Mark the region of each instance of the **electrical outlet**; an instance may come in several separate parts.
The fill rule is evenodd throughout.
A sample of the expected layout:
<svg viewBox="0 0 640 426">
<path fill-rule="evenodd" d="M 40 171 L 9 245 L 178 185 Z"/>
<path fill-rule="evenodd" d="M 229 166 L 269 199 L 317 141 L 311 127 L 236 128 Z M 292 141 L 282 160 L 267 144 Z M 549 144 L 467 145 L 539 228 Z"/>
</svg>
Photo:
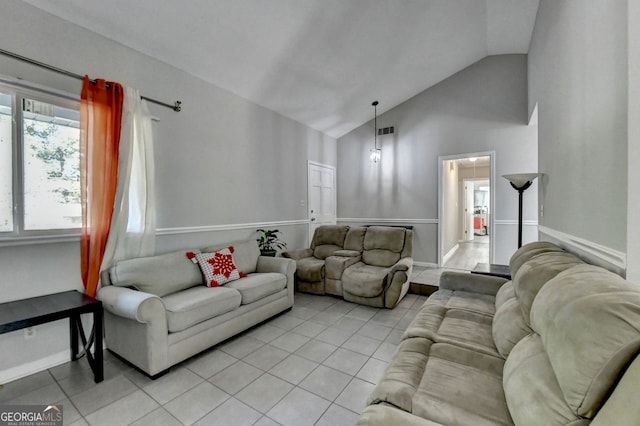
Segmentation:
<svg viewBox="0 0 640 426">
<path fill-rule="evenodd" d="M 24 330 L 24 334 L 25 340 L 31 339 L 36 336 L 36 331 L 35 327 L 29 327 L 25 329 Z"/>
</svg>

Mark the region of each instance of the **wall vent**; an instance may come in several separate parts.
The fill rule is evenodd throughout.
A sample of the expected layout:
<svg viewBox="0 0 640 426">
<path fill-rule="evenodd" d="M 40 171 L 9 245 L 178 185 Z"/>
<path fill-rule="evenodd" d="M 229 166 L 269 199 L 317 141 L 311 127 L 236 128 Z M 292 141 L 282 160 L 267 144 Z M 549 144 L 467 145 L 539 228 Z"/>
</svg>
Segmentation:
<svg viewBox="0 0 640 426">
<path fill-rule="evenodd" d="M 391 134 L 395 133 L 395 126 L 389 126 L 391 127 L 379 128 L 378 131 L 378 135 L 384 135 Z"/>
</svg>

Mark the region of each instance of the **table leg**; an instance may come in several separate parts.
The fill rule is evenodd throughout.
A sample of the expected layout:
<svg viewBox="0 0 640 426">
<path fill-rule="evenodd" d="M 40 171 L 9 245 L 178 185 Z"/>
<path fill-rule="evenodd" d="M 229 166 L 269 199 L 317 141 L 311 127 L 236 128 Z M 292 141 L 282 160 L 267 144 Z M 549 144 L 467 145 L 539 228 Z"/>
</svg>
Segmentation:
<svg viewBox="0 0 640 426">
<path fill-rule="evenodd" d="M 79 315 L 71 315 L 69 318 L 70 334 L 70 338 L 71 360 L 73 361 L 77 359 L 78 351 L 78 330 L 77 321 L 80 321 Z"/>
<path fill-rule="evenodd" d="M 102 382 L 104 378 L 103 363 L 103 338 L 102 334 L 103 328 L 103 313 L 102 308 L 100 305 L 99 308 L 94 311 L 94 321 L 93 328 L 94 326 L 95 346 L 95 356 L 94 361 L 95 365 L 94 372 L 94 379 L 96 383 Z"/>
</svg>

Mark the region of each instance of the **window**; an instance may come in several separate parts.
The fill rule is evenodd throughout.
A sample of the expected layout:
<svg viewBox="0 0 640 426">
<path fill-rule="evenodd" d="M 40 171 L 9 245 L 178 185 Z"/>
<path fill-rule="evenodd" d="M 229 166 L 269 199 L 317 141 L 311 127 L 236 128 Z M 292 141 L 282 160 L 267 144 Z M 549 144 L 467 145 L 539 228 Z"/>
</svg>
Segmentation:
<svg viewBox="0 0 640 426">
<path fill-rule="evenodd" d="M 77 233 L 82 221 L 80 198 L 79 153 L 79 102 L 64 97 L 28 89 L 23 89 L 0 84 L 0 236 L 14 237 Z"/>
</svg>

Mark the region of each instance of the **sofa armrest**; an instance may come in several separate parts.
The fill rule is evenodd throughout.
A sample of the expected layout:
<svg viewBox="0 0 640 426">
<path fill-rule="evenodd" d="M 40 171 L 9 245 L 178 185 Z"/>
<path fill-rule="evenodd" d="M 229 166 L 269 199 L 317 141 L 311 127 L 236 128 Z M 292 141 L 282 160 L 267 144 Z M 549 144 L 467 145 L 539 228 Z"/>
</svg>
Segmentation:
<svg viewBox="0 0 640 426">
<path fill-rule="evenodd" d="M 463 273 L 457 272 L 446 271 L 442 273 L 439 282 L 439 288 L 442 289 L 462 291 L 490 295 L 495 295 L 501 286 L 509 280 L 497 277 L 478 274 Z"/>
<path fill-rule="evenodd" d="M 343 272 L 349 267 L 360 261 L 361 258 L 358 252 L 353 252 L 358 254 L 358 256 L 344 256 L 336 255 L 330 256 L 325 259 L 325 275 L 327 278 L 334 279 L 338 280 L 342 278 Z M 339 251 L 335 253 L 343 252 Z"/>
<path fill-rule="evenodd" d="M 333 256 L 346 257 L 357 257 L 359 258 L 361 256 L 361 252 L 356 250 L 338 250 L 333 253 Z"/>
<path fill-rule="evenodd" d="M 101 287 L 96 297 L 102 301 L 104 308 L 115 315 L 137 321 L 141 323 L 147 323 L 156 319 L 160 319 L 166 322 L 166 313 L 164 305 L 162 301 L 158 296 L 143 292 L 123 287 L 109 286 Z"/>
<path fill-rule="evenodd" d="M 296 262 L 292 259 L 282 258 L 263 256 L 259 256 L 256 271 L 257 273 L 274 272 L 281 273 L 287 275 L 295 273 L 296 267 Z"/>
<path fill-rule="evenodd" d="M 361 415 L 356 426 L 385 426 L 392 425 L 415 426 L 445 426 L 440 423 L 431 421 L 389 405 L 383 404 L 368 405 Z"/>
<path fill-rule="evenodd" d="M 401 259 L 392 266 L 390 272 L 389 271 L 389 276 L 391 276 L 397 272 L 401 271 L 406 272 L 412 269 L 413 263 L 413 259 L 409 257 L 406 257 Z"/>
<path fill-rule="evenodd" d="M 313 251 L 310 247 L 305 249 L 292 250 L 288 251 L 282 252 L 282 256 L 286 258 L 289 258 L 295 260 L 299 260 L 307 257 L 311 257 L 313 255 Z"/>
</svg>

